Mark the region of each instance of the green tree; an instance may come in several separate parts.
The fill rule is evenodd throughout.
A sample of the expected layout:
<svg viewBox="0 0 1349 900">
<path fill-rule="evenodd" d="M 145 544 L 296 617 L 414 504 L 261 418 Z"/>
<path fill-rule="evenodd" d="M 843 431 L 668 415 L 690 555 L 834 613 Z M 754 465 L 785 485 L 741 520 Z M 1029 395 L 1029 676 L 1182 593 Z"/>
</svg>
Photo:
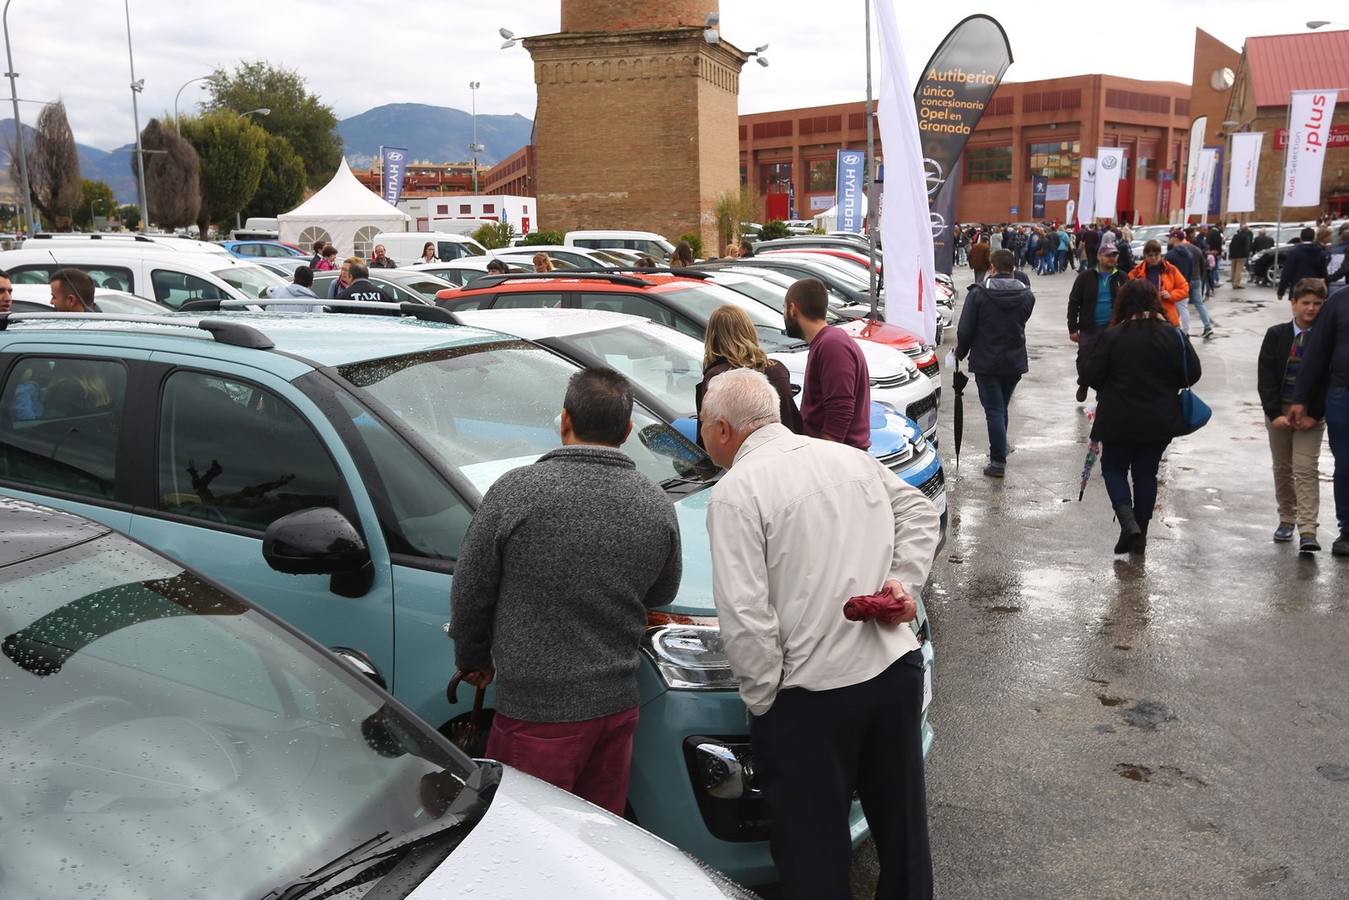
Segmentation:
<svg viewBox="0 0 1349 900">
<path fill-rule="evenodd" d="M 772 220 L 764 225 L 761 229 L 759 237 L 763 240 L 771 240 L 785 238 L 791 234 L 785 223 L 781 220 Z"/>
<path fill-rule="evenodd" d="M 32 203 L 45 221 L 57 230 L 68 230 L 83 198 L 78 153 L 63 101 L 45 105 L 38 117 L 31 141 L 24 140 Z M 10 165 L 10 174 L 17 187 L 19 179 L 19 165 Z M 11 147 L 11 159 L 15 156 Z"/>
<path fill-rule="evenodd" d="M 198 222 L 201 233 L 206 234 L 210 223 L 225 225 L 242 210 L 257 192 L 267 157 L 267 134 L 248 118 L 226 110 L 218 110 L 180 122 L 183 134 L 196 150 L 200 161 L 200 184 L 202 199 Z"/>
<path fill-rule="evenodd" d="M 168 125 L 167 117 L 163 120 L 151 119 L 142 133 L 142 147 L 146 151 L 144 164 L 149 220 L 162 227 L 172 229 L 196 223 L 201 206 L 200 161 L 192 144 Z M 133 157 L 131 163 L 133 176 L 140 177 Z"/>
<path fill-rule="evenodd" d="M 307 185 L 307 177 L 303 162 L 287 139 L 279 135 L 269 134 L 267 140 L 267 155 L 258 189 L 245 207 L 243 213 L 244 218 L 261 217 L 271 218 L 295 208 L 303 198 Z"/>
<path fill-rule="evenodd" d="M 342 153 L 342 141 L 336 130 L 337 119 L 332 109 L 308 90 L 305 81 L 297 72 L 262 61 L 241 62 L 231 73 L 222 68 L 216 70 L 208 82 L 211 98 L 208 109 L 240 113 L 263 108 L 271 110 L 269 114 L 259 118 L 259 124 L 268 132 L 285 138 L 304 163 L 308 185 L 317 188 L 326 183 L 337 169 Z"/>
<path fill-rule="evenodd" d="M 116 216 L 126 230 L 134 230 L 138 229 L 141 221 L 141 212 L 139 206 L 130 204 L 117 207 Z"/>
<path fill-rule="evenodd" d="M 83 179 L 82 184 L 82 202 L 73 217 L 75 225 L 82 229 L 90 229 L 96 216 L 113 217 L 117 206 L 113 191 L 105 182 Z"/>
<path fill-rule="evenodd" d="M 521 243 L 525 246 L 543 245 L 550 246 L 562 245 L 564 242 L 564 233 L 556 231 L 534 231 L 524 237 Z"/>
<path fill-rule="evenodd" d="M 476 230 L 471 237 L 487 249 L 498 249 L 507 247 L 514 236 L 514 229 L 510 223 L 487 223 Z"/>
</svg>

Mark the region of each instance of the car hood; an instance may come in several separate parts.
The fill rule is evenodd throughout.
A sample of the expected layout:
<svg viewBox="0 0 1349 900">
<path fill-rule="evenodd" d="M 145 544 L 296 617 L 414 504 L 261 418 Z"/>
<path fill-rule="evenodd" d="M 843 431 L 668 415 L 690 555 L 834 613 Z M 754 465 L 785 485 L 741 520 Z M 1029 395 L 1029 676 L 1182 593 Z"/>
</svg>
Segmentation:
<svg viewBox="0 0 1349 900">
<path fill-rule="evenodd" d="M 871 379 L 886 379 L 908 373 L 910 378 L 918 375 L 915 366 L 903 352 L 894 347 L 869 341 L 854 341 L 866 359 Z M 803 349 L 798 351 L 769 353 L 771 357 L 783 363 L 789 371 L 793 383 L 803 384 L 804 375 L 809 351 Z"/>
<path fill-rule="evenodd" d="M 476 900 L 525 897 L 570 898 L 688 898 L 692 900 L 724 900 L 725 895 L 694 861 L 666 842 L 628 822 L 555 787 L 507 767 L 489 809 L 459 846 L 408 896 L 408 900 L 451 900 L 470 896 Z"/>
</svg>

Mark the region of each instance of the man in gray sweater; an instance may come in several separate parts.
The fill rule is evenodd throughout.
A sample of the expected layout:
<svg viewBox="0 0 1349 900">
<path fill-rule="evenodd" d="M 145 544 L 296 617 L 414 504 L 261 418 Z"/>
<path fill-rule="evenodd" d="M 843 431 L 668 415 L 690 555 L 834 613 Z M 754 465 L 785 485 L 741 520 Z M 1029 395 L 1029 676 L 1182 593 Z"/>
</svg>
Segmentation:
<svg viewBox="0 0 1349 900">
<path fill-rule="evenodd" d="M 669 604 L 676 596 L 682 572 L 680 535 L 672 502 L 619 449 L 631 431 L 632 390 L 625 377 L 609 368 L 579 371 L 569 382 L 560 421 L 563 447 L 503 476 L 487 491 L 466 534 L 456 566 L 451 598 L 456 664 L 470 684 L 484 686 L 496 678 L 496 712 L 486 754 L 621 815 L 625 807 L 638 702 L 637 672 L 647 610 Z"/>
</svg>

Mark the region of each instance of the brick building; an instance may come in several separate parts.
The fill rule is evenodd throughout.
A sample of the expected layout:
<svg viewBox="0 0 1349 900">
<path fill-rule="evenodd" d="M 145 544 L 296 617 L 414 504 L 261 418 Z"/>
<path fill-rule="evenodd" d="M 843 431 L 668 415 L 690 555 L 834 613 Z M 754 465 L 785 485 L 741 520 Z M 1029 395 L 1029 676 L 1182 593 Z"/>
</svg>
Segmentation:
<svg viewBox="0 0 1349 900">
<path fill-rule="evenodd" d="M 406 167 L 404 177 L 403 196 L 423 196 L 440 194 L 471 193 L 473 189 L 473 165 L 472 161 L 460 162 L 432 163 L 428 161 L 414 161 Z M 377 158 L 371 168 L 363 170 L 352 170 L 358 181 L 376 193 L 381 193 L 382 166 Z M 492 167 L 478 164 L 479 185 Z"/>
<path fill-rule="evenodd" d="M 1323 167 L 1321 189 L 1322 204 L 1318 207 L 1284 208 L 1282 214 L 1284 221 L 1310 220 L 1325 212 L 1335 217 L 1349 217 L 1349 31 L 1318 32 L 1253 37 L 1246 39 L 1227 99 L 1222 125 L 1232 131 L 1259 131 L 1264 133 L 1256 180 L 1256 209 L 1248 219 L 1273 221 L 1278 215 L 1287 139 L 1290 91 L 1310 89 L 1335 89 L 1339 91 Z"/>
<path fill-rule="evenodd" d="M 536 180 L 535 147 L 531 144 L 523 147 L 496 163 L 486 175 L 480 174 L 481 193 L 521 196 L 533 196 Z"/>
<path fill-rule="evenodd" d="M 1188 150 L 1190 87 L 1177 83 L 1133 80 L 1104 75 L 1080 76 L 1000 85 L 964 151 L 957 209 L 957 221 L 999 222 L 1031 219 L 1031 175 L 1047 174 L 1050 185 L 1068 185 L 1071 198 L 1077 198 L 1081 156 L 1094 156 L 1097 146 L 1126 147 L 1126 177 L 1121 181 L 1115 218 L 1150 223 L 1168 220 L 1171 208 L 1181 205 L 1180 191 L 1174 190 Z M 796 218 L 807 218 L 833 206 L 836 150 L 866 147 L 865 103 L 861 102 L 740 116 L 741 181 L 753 180 L 767 207 L 782 209 L 784 193 L 792 198 Z M 1066 212 L 1066 200 L 1046 203 L 1046 218 L 1062 220 Z M 877 159 L 883 161 L 877 134 Z"/>
<path fill-rule="evenodd" d="M 737 191 L 735 132 L 740 69 L 749 57 L 727 42 L 707 43 L 703 33 L 706 14 L 717 11 L 717 0 L 561 0 L 561 32 L 525 38 L 522 43 L 534 61 L 537 96 L 534 191 L 542 218 L 551 229 L 608 228 L 649 230 L 673 237 L 689 232 L 700 232 L 705 248 L 717 247 L 714 211 L 718 195 Z"/>
</svg>

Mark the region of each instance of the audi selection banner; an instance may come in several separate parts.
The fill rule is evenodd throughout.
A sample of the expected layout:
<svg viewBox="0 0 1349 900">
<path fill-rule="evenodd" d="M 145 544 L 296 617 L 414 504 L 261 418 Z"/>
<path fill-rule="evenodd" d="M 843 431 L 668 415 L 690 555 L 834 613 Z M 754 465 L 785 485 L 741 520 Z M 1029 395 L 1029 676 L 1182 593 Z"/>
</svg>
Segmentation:
<svg viewBox="0 0 1349 900">
<path fill-rule="evenodd" d="M 990 16 L 977 14 L 960 21 L 946 36 L 927 63 L 914 90 L 921 150 L 926 174 L 926 185 L 934 238 L 934 254 L 936 270 L 950 275 L 954 262 L 953 228 L 958 179 L 953 178 L 966 142 L 975 129 L 1013 59 L 1006 33 L 998 22 Z"/>
<path fill-rule="evenodd" d="M 841 231 L 861 233 L 864 216 L 863 201 L 863 181 L 866 155 L 864 151 L 841 149 L 837 152 L 836 180 L 837 229 Z"/>
<path fill-rule="evenodd" d="M 381 147 L 382 177 L 382 198 L 392 205 L 396 205 L 401 196 L 405 173 L 405 163 L 408 151 L 404 148 Z"/>
<path fill-rule="evenodd" d="M 1291 126 L 1286 156 L 1282 201 L 1284 205 L 1295 207 L 1319 206 L 1321 202 L 1320 190 L 1326 150 L 1330 143 L 1331 122 L 1337 99 L 1338 90 L 1304 90 L 1291 92 L 1289 121 Z"/>
<path fill-rule="evenodd" d="M 1253 212 L 1255 208 L 1255 191 L 1260 152 L 1264 135 L 1262 132 L 1242 132 L 1231 135 L 1232 153 L 1228 194 L 1228 213 Z"/>
<path fill-rule="evenodd" d="M 1203 215 L 1208 205 L 1206 194 L 1201 198 L 1198 189 L 1198 183 L 1203 171 L 1200 165 L 1200 157 L 1207 125 L 1207 116 L 1199 116 L 1193 120 L 1188 147 L 1184 204 L 1182 219 L 1192 215 Z"/>
</svg>

